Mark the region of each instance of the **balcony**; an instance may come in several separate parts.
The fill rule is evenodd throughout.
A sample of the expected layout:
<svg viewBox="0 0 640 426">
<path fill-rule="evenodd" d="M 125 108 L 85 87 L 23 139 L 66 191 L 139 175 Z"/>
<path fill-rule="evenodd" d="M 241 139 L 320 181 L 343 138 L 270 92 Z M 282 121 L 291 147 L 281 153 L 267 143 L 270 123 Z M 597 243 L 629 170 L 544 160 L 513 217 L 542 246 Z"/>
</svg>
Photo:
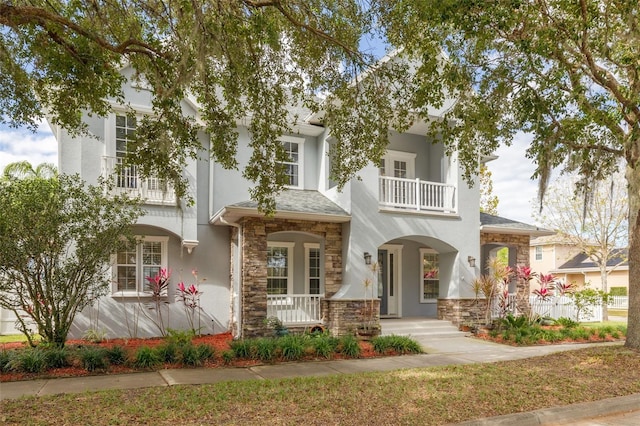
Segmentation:
<svg viewBox="0 0 640 426">
<path fill-rule="evenodd" d="M 456 192 L 456 187 L 452 185 L 442 183 L 423 181 L 419 179 L 409 179 L 383 176 L 379 176 L 379 204 L 386 208 L 397 209 L 405 211 L 428 212 L 457 213 Z"/>
<path fill-rule="evenodd" d="M 320 301 L 324 295 L 310 294 L 284 294 L 282 295 L 267 295 L 267 317 L 276 317 L 285 325 L 295 325 L 316 324 L 321 321 L 321 305 Z"/>
<path fill-rule="evenodd" d="M 113 192 L 118 195 L 125 194 L 134 197 L 139 197 L 143 199 L 146 204 L 175 205 L 176 201 L 175 193 L 171 185 L 163 180 L 154 177 L 146 178 L 139 176 L 137 167 L 133 166 L 121 167 L 122 159 L 117 157 L 102 157 L 102 176 L 108 182 L 112 183 L 114 187 Z"/>
</svg>

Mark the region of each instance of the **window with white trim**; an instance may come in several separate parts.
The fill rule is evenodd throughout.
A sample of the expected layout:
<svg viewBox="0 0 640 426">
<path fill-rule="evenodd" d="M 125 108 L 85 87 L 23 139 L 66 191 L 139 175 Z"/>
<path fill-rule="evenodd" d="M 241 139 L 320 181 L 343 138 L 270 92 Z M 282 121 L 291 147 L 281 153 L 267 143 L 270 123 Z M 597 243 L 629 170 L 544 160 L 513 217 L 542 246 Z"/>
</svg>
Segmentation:
<svg viewBox="0 0 640 426">
<path fill-rule="evenodd" d="M 153 277 L 158 274 L 161 268 L 167 268 L 167 256 L 168 237 L 147 236 L 142 238 L 136 243 L 130 243 L 125 247 L 114 255 L 115 259 L 112 271 L 114 283 L 113 290 L 115 294 L 135 294 L 149 291 L 147 277 Z"/>
<path fill-rule="evenodd" d="M 268 242 L 267 253 L 267 294 L 272 295 L 292 294 L 293 286 L 293 263 L 290 261 L 293 254 L 293 249 L 296 243 L 282 242 Z"/>
<path fill-rule="evenodd" d="M 437 301 L 439 294 L 439 255 L 435 250 L 429 249 L 420 249 L 421 268 L 420 291 L 420 303 L 431 303 Z"/>
<path fill-rule="evenodd" d="M 115 118 L 115 138 L 116 144 L 115 148 L 116 160 L 116 164 L 120 167 L 123 163 L 128 151 L 128 142 L 134 135 L 137 124 L 136 117 L 131 115 L 122 115 L 118 114 Z M 138 183 L 137 170 L 133 165 L 125 168 L 121 168 L 118 172 L 116 186 L 120 188 L 138 188 Z"/>
<path fill-rule="evenodd" d="M 294 188 L 304 189 L 303 161 L 304 145 L 304 139 L 295 137 L 283 136 L 280 139 L 289 160 L 281 162 L 285 168 L 285 174 L 287 177 L 287 186 Z"/>
<path fill-rule="evenodd" d="M 415 179 L 415 161 L 417 154 L 408 152 L 388 150 L 384 157 L 381 160 L 379 168 L 381 176 L 386 176 L 389 172 L 391 177 L 411 179 Z"/>
<path fill-rule="evenodd" d="M 317 295 L 321 294 L 321 275 L 320 252 L 320 245 L 317 243 L 304 243 L 305 251 L 306 275 L 306 293 L 309 294 Z"/>
<path fill-rule="evenodd" d="M 536 246 L 535 249 L 535 259 L 536 261 L 540 261 L 543 260 L 543 247 L 541 246 Z"/>
</svg>

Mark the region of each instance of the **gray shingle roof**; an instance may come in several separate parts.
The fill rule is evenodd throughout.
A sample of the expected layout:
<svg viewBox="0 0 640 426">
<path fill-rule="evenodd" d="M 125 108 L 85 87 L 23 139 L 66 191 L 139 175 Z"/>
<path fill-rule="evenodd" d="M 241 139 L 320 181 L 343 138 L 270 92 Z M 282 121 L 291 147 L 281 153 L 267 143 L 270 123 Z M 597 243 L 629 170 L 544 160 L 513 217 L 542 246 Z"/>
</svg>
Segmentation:
<svg viewBox="0 0 640 426">
<path fill-rule="evenodd" d="M 290 189 L 282 192 L 275 197 L 277 213 L 284 212 L 303 213 L 350 217 L 347 212 L 319 192 L 311 190 L 296 190 Z M 258 204 L 254 200 L 250 200 L 232 204 L 231 207 L 254 209 L 258 209 Z"/>
<path fill-rule="evenodd" d="M 488 214 L 481 212 L 480 217 L 481 231 L 490 232 L 499 232 L 503 231 L 509 233 L 535 235 L 550 235 L 555 233 L 546 229 L 498 216 Z"/>
<path fill-rule="evenodd" d="M 584 253 L 579 253 L 560 266 L 557 270 L 580 269 L 598 268 L 598 265 Z M 628 249 L 615 249 L 611 257 L 607 262 L 607 267 L 620 266 L 628 266 Z"/>
</svg>

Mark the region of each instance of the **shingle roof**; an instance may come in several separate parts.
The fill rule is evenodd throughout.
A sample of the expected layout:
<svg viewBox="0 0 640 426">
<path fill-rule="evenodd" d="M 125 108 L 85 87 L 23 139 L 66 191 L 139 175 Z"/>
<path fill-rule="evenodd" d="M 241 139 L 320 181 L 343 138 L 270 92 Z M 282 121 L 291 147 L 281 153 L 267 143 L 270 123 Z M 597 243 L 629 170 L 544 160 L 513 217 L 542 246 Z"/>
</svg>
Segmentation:
<svg viewBox="0 0 640 426">
<path fill-rule="evenodd" d="M 550 235 L 555 232 L 546 229 L 502 217 L 481 212 L 480 217 L 481 231 L 495 233 L 504 232 L 514 234 L 537 235 Z"/>
<path fill-rule="evenodd" d="M 563 264 L 558 269 L 559 271 L 566 270 L 598 268 L 598 266 L 586 253 L 580 253 L 575 256 Z M 628 249 L 615 249 L 607 263 L 607 267 L 622 266 L 628 266 Z"/>
<path fill-rule="evenodd" d="M 308 213 L 343 216 L 350 216 L 347 212 L 319 192 L 311 190 L 296 190 L 290 189 L 282 192 L 275 197 L 276 205 L 276 212 L 287 212 Z M 237 207 L 255 209 L 259 208 L 257 202 L 249 200 L 240 203 L 232 204 L 231 207 Z"/>
</svg>

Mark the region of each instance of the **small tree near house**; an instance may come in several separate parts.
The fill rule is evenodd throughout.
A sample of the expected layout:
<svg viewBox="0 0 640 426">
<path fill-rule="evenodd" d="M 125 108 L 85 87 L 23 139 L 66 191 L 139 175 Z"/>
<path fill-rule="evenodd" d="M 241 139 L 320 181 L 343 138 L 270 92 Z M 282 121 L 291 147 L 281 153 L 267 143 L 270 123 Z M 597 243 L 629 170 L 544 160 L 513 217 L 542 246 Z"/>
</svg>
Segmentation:
<svg viewBox="0 0 640 426">
<path fill-rule="evenodd" d="M 130 236 L 130 227 L 142 213 L 138 201 L 120 197 L 108 197 L 102 187 L 87 186 L 76 176 L 64 176 L 48 178 L 29 176 L 23 178 L 13 177 L 0 181 L 0 205 L 2 209 L 0 216 L 0 306 L 15 313 L 18 318 L 17 326 L 26 336 L 30 344 L 34 345 L 33 334 L 38 333 L 46 343 L 62 347 L 76 314 L 108 291 L 110 284 L 109 267 L 110 255 L 127 242 L 122 237 Z"/>
</svg>

